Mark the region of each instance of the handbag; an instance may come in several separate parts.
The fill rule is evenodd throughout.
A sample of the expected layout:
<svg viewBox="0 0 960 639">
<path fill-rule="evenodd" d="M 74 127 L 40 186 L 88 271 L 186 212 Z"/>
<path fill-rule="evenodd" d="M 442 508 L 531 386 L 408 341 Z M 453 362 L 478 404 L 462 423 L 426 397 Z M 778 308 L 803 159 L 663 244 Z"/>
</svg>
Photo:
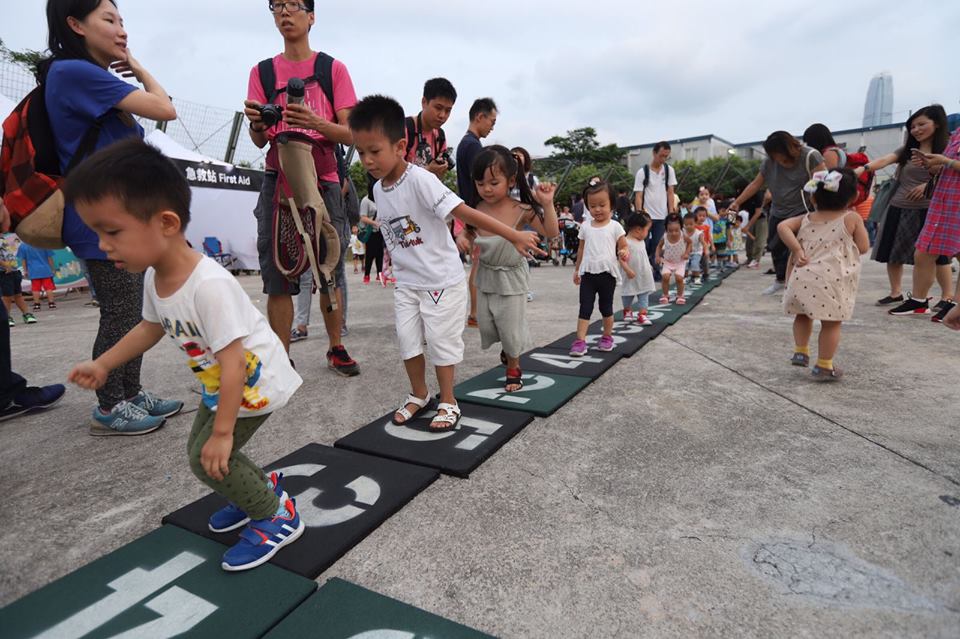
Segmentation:
<svg viewBox="0 0 960 639">
<path fill-rule="evenodd" d="M 357 237 L 360 242 L 366 244 L 371 238 L 376 230 L 372 225 L 364 225 L 358 232 Z"/>
<path fill-rule="evenodd" d="M 874 201 L 870 210 L 868 221 L 879 224 L 885 216 L 893 196 L 899 188 L 899 173 L 898 175 L 880 185 L 877 189 Z"/>
</svg>

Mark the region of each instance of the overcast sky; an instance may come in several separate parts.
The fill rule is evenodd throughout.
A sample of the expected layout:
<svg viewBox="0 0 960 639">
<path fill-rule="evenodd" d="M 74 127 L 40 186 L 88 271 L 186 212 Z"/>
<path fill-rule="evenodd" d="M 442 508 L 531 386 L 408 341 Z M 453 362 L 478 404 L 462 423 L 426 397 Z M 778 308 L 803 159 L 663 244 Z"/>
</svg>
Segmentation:
<svg viewBox="0 0 960 639">
<path fill-rule="evenodd" d="M 346 62 L 360 96 L 380 92 L 397 98 L 410 113 L 417 113 L 424 79 L 445 75 L 461 94 L 446 133 L 455 143 L 466 129 L 468 108 L 475 97 L 492 96 L 502 112 L 490 142 L 524 146 L 541 155 L 546 138 L 582 126 L 595 126 L 602 142 L 626 145 L 712 133 L 734 142 L 758 141 L 777 128 L 799 133 L 811 122 L 822 121 L 835 130 L 860 126 L 868 82 L 880 70 L 894 74 L 895 122 L 905 119 L 909 110 L 940 101 L 950 113 L 960 111 L 960 76 L 954 51 L 960 6 L 956 0 L 874 0 L 854 3 L 675 0 L 671 2 L 595 0 L 577 3 L 537 0 L 432 1 L 362 0 L 355 2 L 317 0 L 317 22 L 311 44 Z M 174 97 L 227 108 L 241 107 L 250 67 L 282 49 L 282 41 L 263 0 L 118 0 L 130 37 L 131 50 Z M 0 36 L 12 49 L 45 48 L 46 28 L 42 0 L 4 1 Z"/>
</svg>

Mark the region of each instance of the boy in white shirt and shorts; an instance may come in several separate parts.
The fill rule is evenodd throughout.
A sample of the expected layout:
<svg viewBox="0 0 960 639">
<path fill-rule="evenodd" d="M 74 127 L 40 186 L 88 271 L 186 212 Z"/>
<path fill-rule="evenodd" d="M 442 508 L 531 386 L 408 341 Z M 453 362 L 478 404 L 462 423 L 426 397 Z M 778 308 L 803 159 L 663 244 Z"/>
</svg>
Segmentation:
<svg viewBox="0 0 960 639">
<path fill-rule="evenodd" d="M 363 99 L 352 110 L 349 121 L 358 153 L 365 169 L 379 180 L 373 189 L 384 241 L 392 259 L 396 281 L 395 300 L 396 325 L 401 354 L 412 391 L 394 416 L 393 423 L 400 425 L 410 422 L 429 405 L 424 348 L 435 366 L 440 392 L 437 414 L 429 426 L 432 432 L 450 431 L 458 426 L 462 414 L 453 395 L 455 366 L 463 360 L 464 345 L 462 336 L 469 297 L 464 269 L 448 225 L 452 216 L 471 226 L 499 235 L 512 242 L 521 254 L 542 253 L 537 247 L 538 239 L 535 233 L 515 230 L 468 206 L 433 174 L 405 161 L 407 143 L 403 109 L 394 99 L 375 95 Z"/>
</svg>

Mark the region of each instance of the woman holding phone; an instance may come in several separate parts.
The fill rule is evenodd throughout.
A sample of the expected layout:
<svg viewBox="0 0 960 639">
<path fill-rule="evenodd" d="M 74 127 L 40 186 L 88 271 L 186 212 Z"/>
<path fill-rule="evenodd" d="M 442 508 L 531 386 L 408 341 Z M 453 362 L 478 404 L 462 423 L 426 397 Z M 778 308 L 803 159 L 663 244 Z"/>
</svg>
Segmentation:
<svg viewBox="0 0 960 639">
<path fill-rule="evenodd" d="M 946 114 L 941 105 L 931 105 L 918 110 L 907 120 L 905 127 L 907 131 L 904 144 L 894 152 L 873 160 L 854 171 L 858 177 L 865 171 L 875 172 L 893 164 L 897 165 L 896 178 L 899 185 L 890 200 L 890 205 L 879 227 L 872 258 L 887 265 L 890 293 L 876 303 L 880 306 L 898 304 L 888 312 L 893 315 L 927 314 L 929 310 L 925 301 L 922 309 L 903 297 L 901 283 L 904 265 L 913 265 L 916 243 L 925 222 L 930 201 L 927 186 L 931 176 L 928 170 L 911 161 L 913 148 L 928 153 L 942 153 L 946 146 L 948 136 Z M 945 301 L 952 298 L 952 278 L 948 258 L 937 258 L 936 274 L 943 300 L 937 306 L 938 312 Z"/>
<path fill-rule="evenodd" d="M 927 153 L 913 148 L 913 162 L 938 175 L 939 179 L 930 202 L 925 224 L 917 241 L 913 277 L 913 300 L 915 305 L 925 304 L 926 296 L 933 283 L 938 258 L 960 256 L 960 128 L 951 137 L 943 154 Z M 956 300 L 960 297 L 960 277 L 952 301 L 945 301 L 932 321 L 936 322 L 945 321 L 951 311 L 957 308 Z M 960 321 L 955 321 L 951 327 L 960 329 Z M 959 320 L 958 313 L 953 314 Z"/>
</svg>

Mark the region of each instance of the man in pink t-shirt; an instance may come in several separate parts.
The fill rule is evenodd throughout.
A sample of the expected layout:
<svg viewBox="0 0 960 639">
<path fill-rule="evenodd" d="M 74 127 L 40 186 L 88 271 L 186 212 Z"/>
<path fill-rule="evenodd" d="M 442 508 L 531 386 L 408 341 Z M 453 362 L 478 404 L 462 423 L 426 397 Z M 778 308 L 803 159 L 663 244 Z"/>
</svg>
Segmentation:
<svg viewBox="0 0 960 639">
<path fill-rule="evenodd" d="M 454 85 L 444 78 L 432 78 L 425 83 L 420 113 L 416 116 L 406 118 L 408 137 L 406 161 L 421 166 L 442 179 L 451 168 L 447 151 L 448 147 L 442 127 L 450 117 L 457 95 Z"/>
<path fill-rule="evenodd" d="M 293 297 L 301 292 L 299 280 L 289 280 L 276 269 L 273 257 L 273 204 L 279 164 L 274 140 L 279 133 L 288 130 L 303 132 L 321 143 L 315 154 L 320 190 L 341 242 L 341 260 L 335 272 L 336 282 L 346 282 L 343 260 L 350 237 L 350 226 L 345 213 L 335 154 L 336 144 L 352 145 L 352 135 L 346 121 L 357 99 L 350 75 L 342 62 L 334 60 L 332 66 L 333 101 L 329 100 L 318 82 L 309 82 L 306 86 L 304 104 L 287 105 L 286 92 L 277 93 L 272 102 L 284 107 L 282 121 L 268 128 L 260 114 L 268 95 L 286 87 L 291 77 L 304 79 L 314 76 L 317 53 L 310 49 L 309 32 L 315 23 L 314 0 L 294 1 L 272 1 L 269 6 L 276 26 L 284 40 L 284 51 L 272 59 L 276 87 L 262 87 L 258 66 L 254 66 L 250 73 L 245 111 L 252 141 L 260 148 L 269 147 L 266 160 L 266 173 L 255 214 L 258 222 L 258 249 L 264 292 L 268 296 L 267 313 L 271 327 L 288 350 L 294 312 Z M 345 377 L 359 374 L 359 367 L 346 351 L 341 338 L 343 297 L 337 288 L 337 310 L 330 310 L 329 294 L 321 291 L 320 304 L 329 341 L 328 367 Z"/>
</svg>

